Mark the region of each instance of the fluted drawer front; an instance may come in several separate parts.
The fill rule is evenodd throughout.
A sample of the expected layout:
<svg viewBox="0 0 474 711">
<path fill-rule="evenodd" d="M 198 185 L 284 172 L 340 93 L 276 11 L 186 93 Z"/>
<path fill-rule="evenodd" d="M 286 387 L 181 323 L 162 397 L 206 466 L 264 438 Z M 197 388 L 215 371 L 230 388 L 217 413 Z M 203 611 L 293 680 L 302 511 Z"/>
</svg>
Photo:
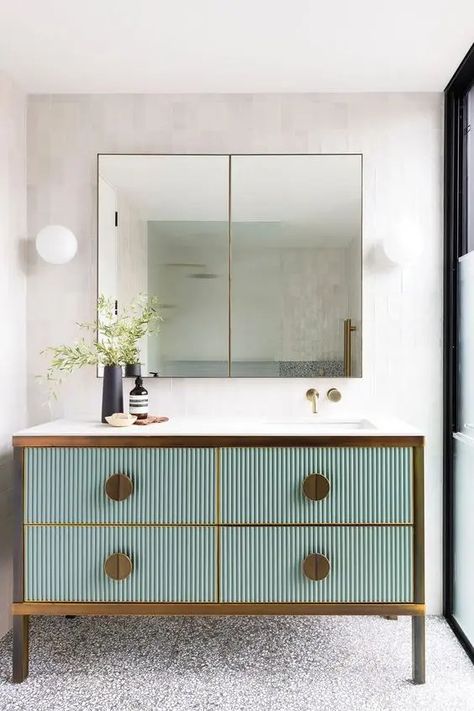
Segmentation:
<svg viewBox="0 0 474 711">
<path fill-rule="evenodd" d="M 296 448 L 228 448 L 222 450 L 222 519 L 224 523 L 407 523 L 412 521 L 412 449 L 395 447 L 377 448 Z M 305 494 L 305 482 L 312 474 L 320 474 L 322 483 L 327 480 L 328 488 L 320 487 L 321 500 L 313 500 Z M 307 481 L 307 493 L 311 493 L 311 481 Z"/>
<path fill-rule="evenodd" d="M 213 449 L 195 448 L 29 448 L 26 455 L 26 507 L 25 520 L 29 523 L 215 523 L 215 453 Z M 106 483 L 114 474 L 124 474 L 132 482 L 131 493 L 118 483 L 106 492 Z M 111 497 L 127 496 L 122 501 Z"/>
<path fill-rule="evenodd" d="M 221 577 L 222 602 L 412 602 L 412 527 L 251 527 L 223 529 L 221 547 L 222 562 Z M 312 580 L 304 573 L 305 561 L 311 564 L 309 557 L 316 554 L 328 560 L 329 566 L 322 566 L 323 574 L 329 571 L 323 580 Z"/>
<path fill-rule="evenodd" d="M 25 598 L 31 601 L 132 602 L 210 602 L 215 600 L 215 528 L 205 527 L 154 527 L 30 526 L 25 528 Z M 121 554 L 128 566 L 123 567 L 117 554 Z M 125 579 L 113 579 L 122 575 Z"/>
</svg>

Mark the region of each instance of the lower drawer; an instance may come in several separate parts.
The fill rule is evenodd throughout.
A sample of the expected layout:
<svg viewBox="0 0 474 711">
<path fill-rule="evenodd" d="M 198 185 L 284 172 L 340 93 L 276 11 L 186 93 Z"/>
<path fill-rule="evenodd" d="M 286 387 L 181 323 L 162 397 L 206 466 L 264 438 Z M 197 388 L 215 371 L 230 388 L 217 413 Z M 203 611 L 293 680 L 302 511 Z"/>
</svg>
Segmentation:
<svg viewBox="0 0 474 711">
<path fill-rule="evenodd" d="M 211 527 L 191 527 L 27 526 L 25 530 L 25 600 L 34 601 L 128 602 L 215 602 L 216 577 L 215 554 L 215 530 Z M 120 561 L 115 554 L 122 554 Z M 123 579 L 113 579 L 125 575 Z"/>
<path fill-rule="evenodd" d="M 411 602 L 413 598 L 412 563 L 412 528 L 408 526 L 390 527 L 377 526 L 315 527 L 247 527 L 223 528 L 221 547 L 221 602 L 354 602 Z M 318 575 L 325 576 L 321 579 L 311 579 Z"/>
</svg>

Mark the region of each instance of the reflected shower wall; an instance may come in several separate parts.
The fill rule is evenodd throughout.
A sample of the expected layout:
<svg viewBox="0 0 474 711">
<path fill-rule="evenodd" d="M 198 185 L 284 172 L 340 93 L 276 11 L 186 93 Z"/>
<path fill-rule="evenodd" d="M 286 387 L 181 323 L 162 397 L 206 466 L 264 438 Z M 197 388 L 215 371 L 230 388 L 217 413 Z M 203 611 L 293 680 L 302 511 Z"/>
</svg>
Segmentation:
<svg viewBox="0 0 474 711">
<path fill-rule="evenodd" d="M 148 223 L 148 292 L 158 296 L 163 319 L 159 333 L 150 335 L 148 346 L 150 370 L 159 372 L 160 376 L 191 377 L 226 377 L 228 373 L 228 222 L 154 221 Z"/>
</svg>

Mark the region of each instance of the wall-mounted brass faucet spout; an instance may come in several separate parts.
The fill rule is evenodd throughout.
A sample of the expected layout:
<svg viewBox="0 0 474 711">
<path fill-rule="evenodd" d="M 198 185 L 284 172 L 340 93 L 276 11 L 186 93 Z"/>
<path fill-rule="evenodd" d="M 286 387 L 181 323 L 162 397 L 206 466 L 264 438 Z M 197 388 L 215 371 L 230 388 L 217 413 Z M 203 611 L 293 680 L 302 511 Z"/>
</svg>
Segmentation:
<svg viewBox="0 0 474 711">
<path fill-rule="evenodd" d="M 318 411 L 318 404 L 319 392 L 314 388 L 312 388 L 307 390 L 306 395 L 306 399 L 310 401 L 312 404 L 312 411 L 315 415 Z"/>
</svg>

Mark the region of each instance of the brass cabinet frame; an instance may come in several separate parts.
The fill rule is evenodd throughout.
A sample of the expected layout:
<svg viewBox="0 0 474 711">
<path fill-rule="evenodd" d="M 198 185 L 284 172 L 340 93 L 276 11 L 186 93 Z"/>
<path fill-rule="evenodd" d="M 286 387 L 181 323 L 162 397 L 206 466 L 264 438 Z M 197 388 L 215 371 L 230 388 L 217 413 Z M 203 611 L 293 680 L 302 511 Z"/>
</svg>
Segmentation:
<svg viewBox="0 0 474 711">
<path fill-rule="evenodd" d="M 311 437 L 243 436 L 163 437 L 135 436 L 114 437 L 22 436 L 14 438 L 16 472 L 14 486 L 15 512 L 14 589 L 12 609 L 13 619 L 13 682 L 21 682 L 28 676 L 28 621 L 30 615 L 345 615 L 411 615 L 412 621 L 413 679 L 415 683 L 425 683 L 425 645 L 424 512 L 424 438 L 420 436 L 393 437 L 339 436 Z M 25 600 L 24 578 L 24 479 L 25 447 L 86 447 L 181 447 L 198 446 L 215 447 L 216 523 L 205 525 L 217 528 L 216 555 L 220 562 L 222 520 L 220 505 L 221 473 L 221 448 L 228 446 L 291 447 L 353 446 L 358 447 L 400 446 L 412 448 L 413 512 L 412 521 L 395 525 L 413 527 L 413 601 L 406 603 L 219 603 L 221 597 L 219 567 L 217 571 L 215 586 L 217 603 L 134 603 L 30 602 Z M 320 524 L 318 525 L 371 526 L 378 525 L 391 526 L 396 524 L 346 524 Z M 283 524 L 259 524 L 263 526 L 280 526 Z M 249 524 L 228 524 L 241 527 Z M 69 524 L 46 524 L 51 526 Z M 76 525 L 98 525 L 94 524 L 70 524 Z M 197 524 L 178 524 L 192 526 Z"/>
</svg>

